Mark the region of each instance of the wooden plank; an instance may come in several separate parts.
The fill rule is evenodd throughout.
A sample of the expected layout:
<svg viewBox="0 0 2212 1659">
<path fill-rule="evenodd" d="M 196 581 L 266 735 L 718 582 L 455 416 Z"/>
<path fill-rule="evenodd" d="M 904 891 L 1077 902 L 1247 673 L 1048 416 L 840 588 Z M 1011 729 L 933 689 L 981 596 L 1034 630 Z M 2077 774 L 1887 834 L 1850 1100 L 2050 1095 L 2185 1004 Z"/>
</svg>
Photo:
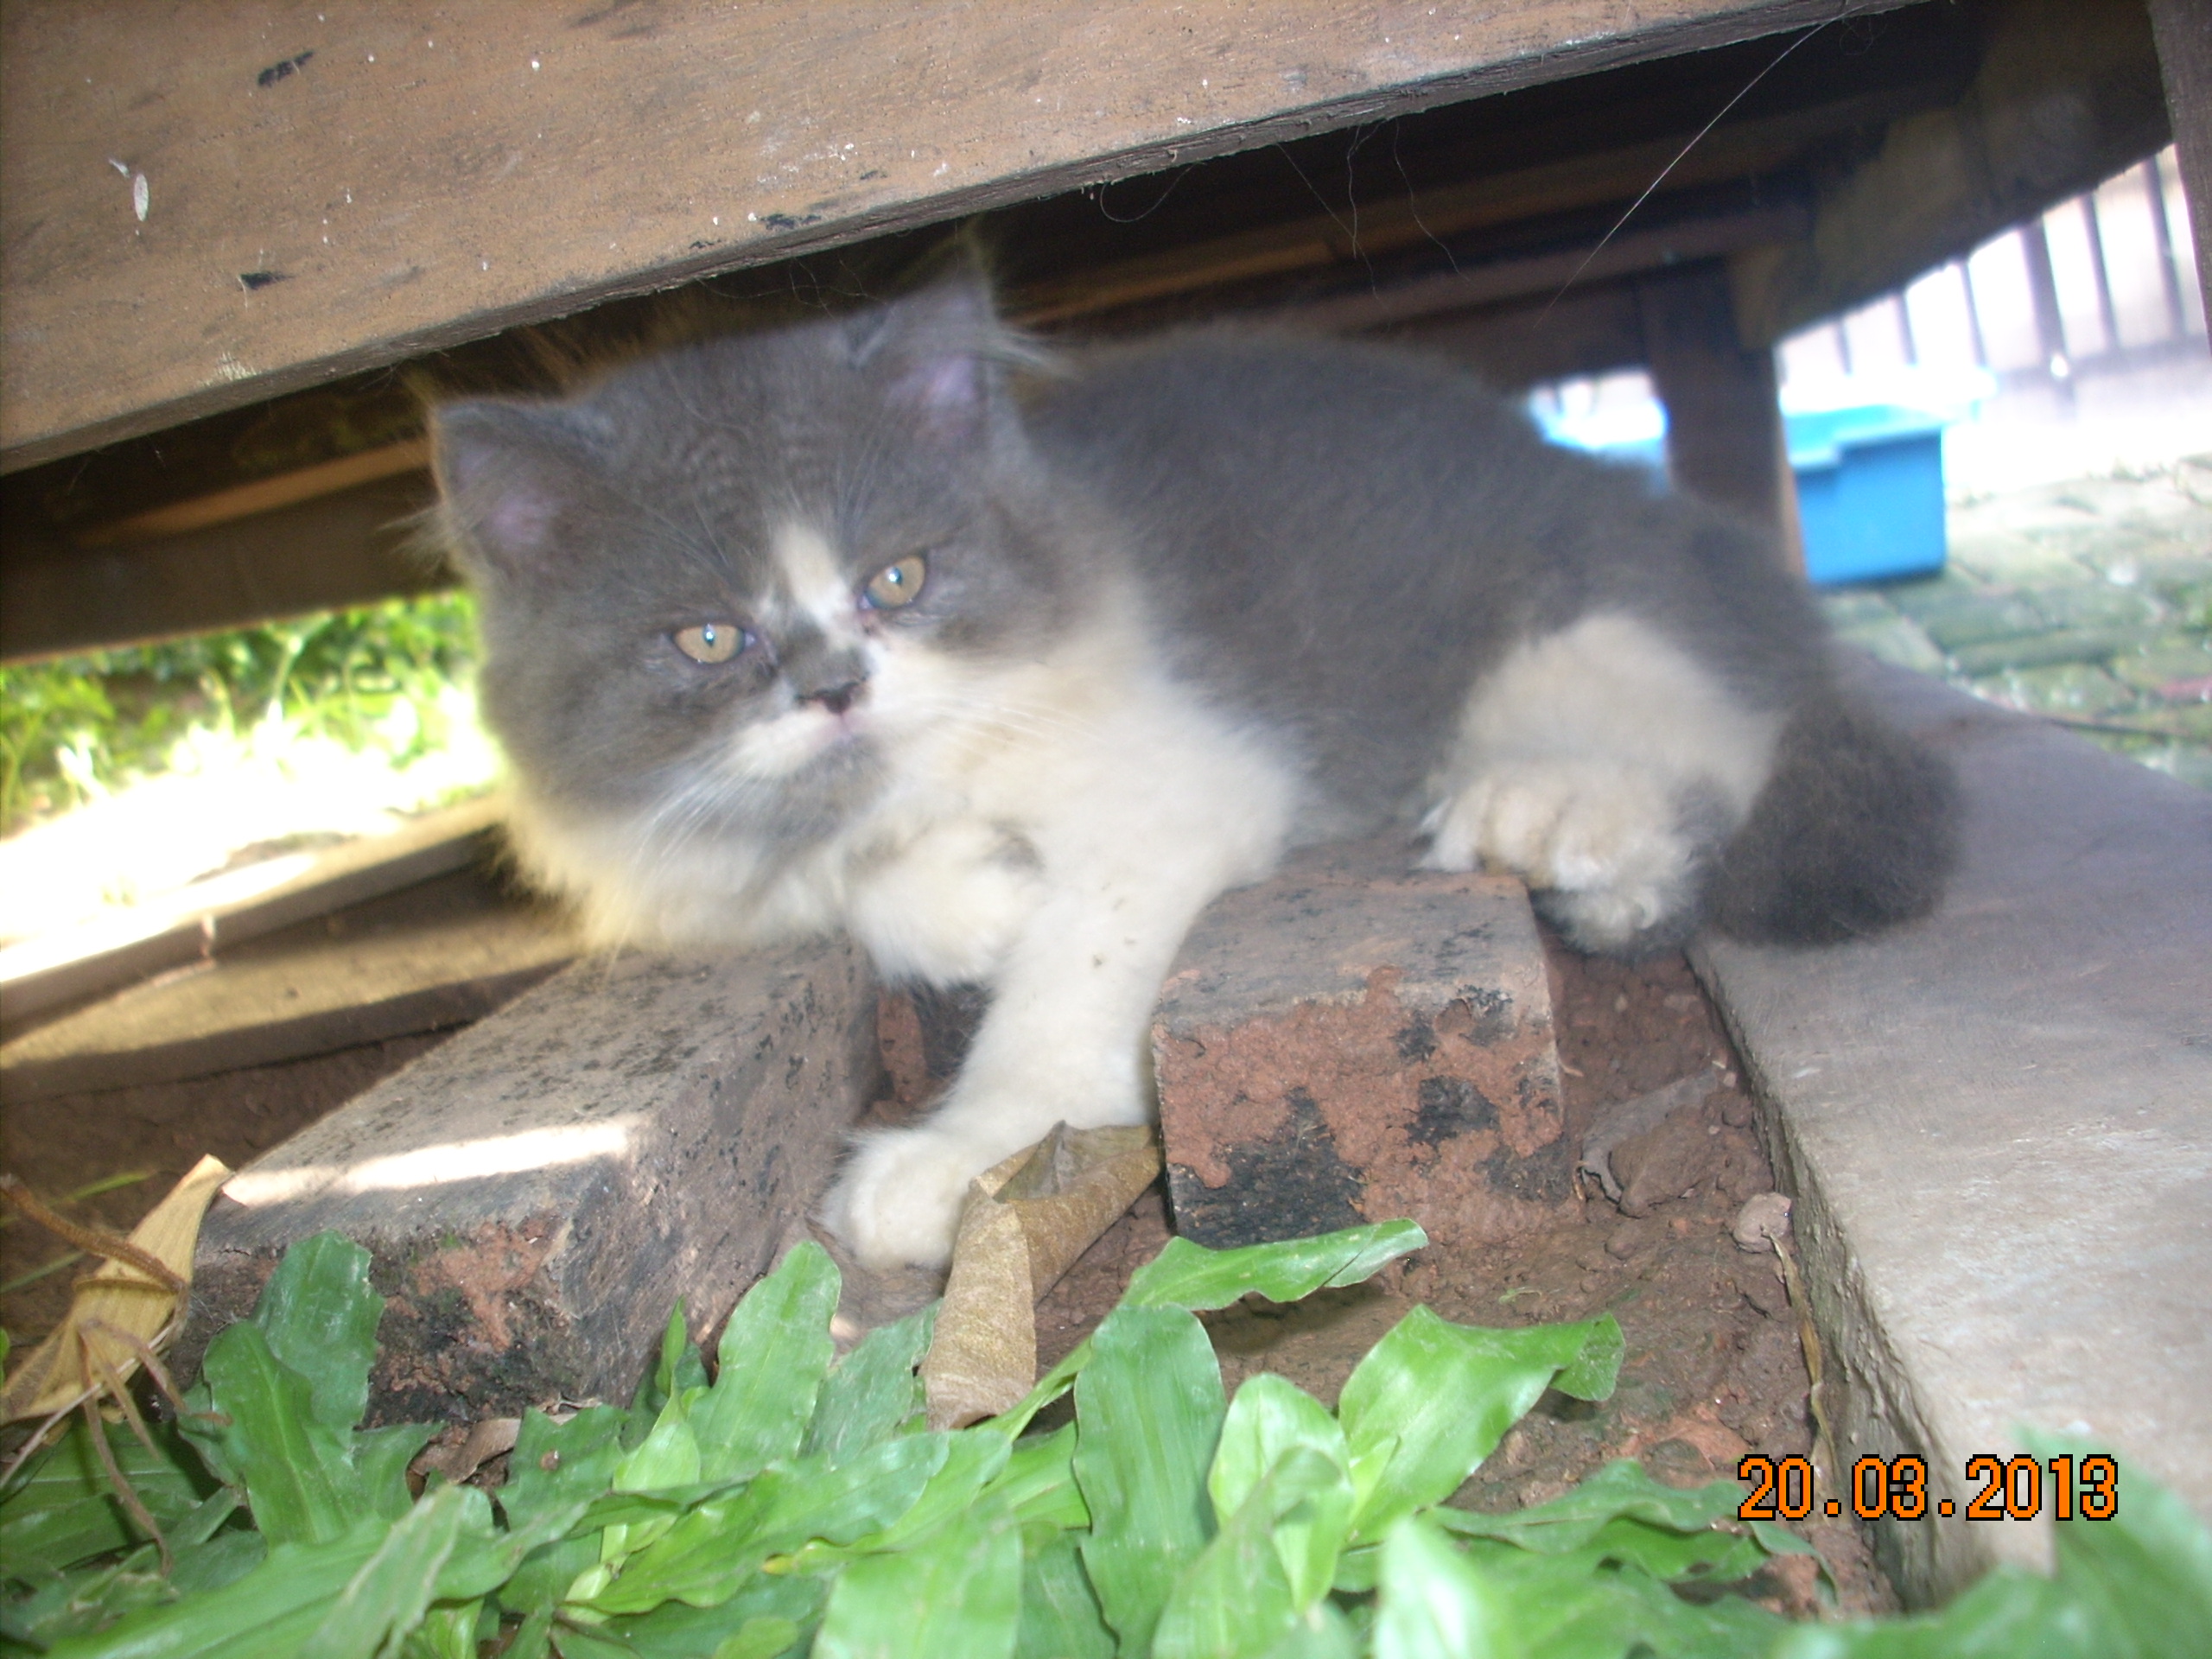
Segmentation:
<svg viewBox="0 0 2212 1659">
<path fill-rule="evenodd" d="M 2183 183 L 2190 210 L 2198 278 L 2208 315 L 2212 315 L 2212 12 L 2199 0 L 2147 0 Z"/>
<path fill-rule="evenodd" d="M 1911 116 L 1892 124 L 1871 158 L 1839 157 L 1817 188 L 1812 236 L 1795 246 L 1751 251 L 1735 257 L 1732 276 L 1740 335 L 1747 344 L 1770 344 L 1797 327 L 1889 292 L 2050 204 L 2088 188 L 2165 144 L 2168 130 L 2158 63 L 2141 0 L 2005 0 L 1987 9 L 1989 40 L 1974 83 L 1957 108 Z"/>
<path fill-rule="evenodd" d="M 435 499 L 429 475 L 416 470 L 175 535 L 85 548 L 18 526 L 10 533 L 5 563 L 0 563 L 0 660 L 13 661 L 247 624 L 431 590 L 452 580 L 420 547 L 415 519 Z M 200 513 L 212 511 L 208 503 L 180 504 Z"/>
<path fill-rule="evenodd" d="M 2005 712 L 1930 680 L 1859 659 L 1861 692 L 1954 759 L 1964 795 L 1961 863 L 1941 910 L 1925 923 L 1815 952 L 1705 939 L 1693 954 L 1772 1114 L 1766 1123 L 1827 1350 L 1840 1460 L 1912 1452 L 1929 1462 L 1930 1517 L 1879 1524 L 1878 1543 L 1906 1599 L 1922 1605 L 1954 1594 L 1993 1559 L 2047 1564 L 2050 1509 L 2033 1522 L 1965 1521 L 1967 1457 L 2013 1452 L 2021 1427 L 2063 1433 L 2119 1454 L 2212 1517 L 2212 1414 L 2203 1409 L 2212 1363 L 2212 1147 L 2202 1130 L 2211 1086 L 2212 798 L 2037 720 Z"/>
<path fill-rule="evenodd" d="M 484 798 L 427 815 L 394 835 L 354 841 L 319 855 L 296 854 L 217 875 L 119 914 L 0 949 L 0 1011 L 9 1021 L 20 1021 L 99 992 L 203 959 L 223 948 L 463 867 L 486 855 L 489 832 L 503 815 L 499 802 Z"/>
<path fill-rule="evenodd" d="M 895 8 L 810 3 L 602 9 L 575 18 L 493 5 L 416 12 L 325 0 L 154 10 L 134 0 L 20 0 L 0 17 L 0 276 L 9 311 L 0 361 L 0 464 L 10 469 L 628 293 L 1306 133 L 1829 18 L 1834 0 L 1542 0 L 1471 14 L 1408 0 L 1336 3 L 1197 0 L 1167 22 L 1144 0 L 981 10 L 947 0 Z"/>
<path fill-rule="evenodd" d="M 1501 391 L 1516 391 L 1548 381 L 1639 365 L 1645 360 L 1641 313 L 1631 282 L 1619 281 L 1578 286 L 1556 301 L 1530 301 L 1425 318 L 1380 330 L 1380 337 L 1452 357 L 1470 367 Z"/>
<path fill-rule="evenodd" d="M 579 949 L 571 930 L 555 914 L 520 901 L 495 880 L 474 869 L 463 870 L 283 929 L 48 1022 L 0 1047 L 0 1103 L 10 1108 L 60 1094 L 176 1081 L 245 1069 L 473 1022 L 575 957 Z"/>
</svg>

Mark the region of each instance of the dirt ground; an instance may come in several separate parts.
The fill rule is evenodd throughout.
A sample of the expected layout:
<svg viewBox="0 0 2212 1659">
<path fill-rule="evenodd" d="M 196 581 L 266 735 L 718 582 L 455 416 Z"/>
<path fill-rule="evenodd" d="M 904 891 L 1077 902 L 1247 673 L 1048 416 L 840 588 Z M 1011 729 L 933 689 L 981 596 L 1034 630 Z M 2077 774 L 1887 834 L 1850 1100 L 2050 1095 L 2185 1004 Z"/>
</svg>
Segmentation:
<svg viewBox="0 0 2212 1659">
<path fill-rule="evenodd" d="M 1806 1363 L 1775 1259 L 1738 1249 L 1729 1229 L 1742 1202 L 1772 1184 L 1731 1048 L 1710 1004 L 1679 954 L 1632 965 L 1583 958 L 1554 944 L 1550 959 L 1570 1132 L 1579 1145 L 1618 1128 L 1622 1108 L 1691 1076 L 1706 1081 L 1675 1091 L 1681 1108 L 1613 1154 L 1626 1189 L 1618 1204 L 1590 1181 L 1556 1226 L 1487 1251 L 1431 1248 L 1363 1287 L 1325 1294 L 1293 1306 L 1246 1304 L 1208 1317 L 1230 1388 L 1260 1369 L 1277 1371 L 1332 1402 L 1353 1363 L 1415 1301 L 1469 1324 L 1508 1325 L 1615 1314 L 1627 1338 L 1627 1357 L 1613 1398 L 1593 1405 L 1548 1394 L 1459 1496 L 1460 1504 L 1496 1510 L 1548 1499 L 1611 1458 L 1640 1457 L 1658 1478 L 1686 1485 L 1731 1475 L 1745 1452 L 1802 1455 L 1811 1449 Z M 0 1124 L 0 1164 L 52 1200 L 121 1173 L 145 1178 L 61 1206 L 75 1220 L 124 1231 L 205 1151 L 238 1166 L 435 1044 L 429 1035 L 194 1082 L 54 1099 L 8 1112 Z M 1039 1306 L 1039 1358 L 1048 1364 L 1072 1346 L 1117 1299 L 1128 1278 L 1169 1236 L 1164 1198 L 1155 1188 L 1102 1237 Z M 40 1335 L 63 1313 L 73 1268 L 21 1282 L 63 1250 L 20 1218 L 0 1228 L 0 1320 L 19 1344 Z M 976 1004 L 956 996 L 887 1020 L 885 1049 L 893 1075 L 949 1074 Z M 1847 1611 L 1887 1611 L 1895 1599 L 1848 1521 L 1806 1523 Z M 1810 1612 L 1816 1593 L 1810 1573 L 1789 1569 L 1771 1587 L 1778 1602 Z"/>
</svg>

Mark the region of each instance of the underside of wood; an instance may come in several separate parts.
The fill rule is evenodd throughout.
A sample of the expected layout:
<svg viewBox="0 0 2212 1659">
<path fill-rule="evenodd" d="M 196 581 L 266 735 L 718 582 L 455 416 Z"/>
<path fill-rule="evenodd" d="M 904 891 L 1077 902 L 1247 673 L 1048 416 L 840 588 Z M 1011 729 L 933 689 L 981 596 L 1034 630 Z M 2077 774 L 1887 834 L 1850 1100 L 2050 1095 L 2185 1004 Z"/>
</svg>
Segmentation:
<svg viewBox="0 0 2212 1659">
<path fill-rule="evenodd" d="M 2212 311 L 2212 11 L 2199 0 L 2146 0 L 2157 44 L 2170 121 L 2190 212 L 2199 285 Z"/>
<path fill-rule="evenodd" d="M 1547 0 L 1471 13 L 1404 0 L 1370 5 L 1196 3 L 1167 25 L 1142 1 L 980 10 L 961 5 L 605 8 L 576 18 L 493 8 L 418 23 L 412 12 L 290 3 L 151 10 L 132 0 L 22 0 L 0 19 L 7 321 L 0 401 L 0 454 L 10 469 L 625 295 L 1219 155 L 1611 66 L 1765 35 L 1832 15 L 1832 0 Z"/>
<path fill-rule="evenodd" d="M 1798 327 L 1890 291 L 2057 200 L 2087 189 L 2164 146 L 2169 135 L 2158 58 L 2141 0 L 2013 0 L 1974 9 L 1986 40 L 1973 83 L 1957 105 L 1894 121 L 1869 151 L 1845 145 L 1815 173 L 1814 225 L 1807 238 L 1738 255 L 1733 277 L 1740 334 L 1748 344 L 1770 344 Z"/>
</svg>

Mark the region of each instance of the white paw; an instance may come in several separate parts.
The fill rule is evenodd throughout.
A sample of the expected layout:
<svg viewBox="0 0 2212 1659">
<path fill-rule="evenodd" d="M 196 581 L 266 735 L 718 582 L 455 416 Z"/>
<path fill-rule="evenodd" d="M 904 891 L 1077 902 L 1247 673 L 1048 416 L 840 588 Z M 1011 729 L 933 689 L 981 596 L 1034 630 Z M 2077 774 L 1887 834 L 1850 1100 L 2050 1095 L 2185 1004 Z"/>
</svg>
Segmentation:
<svg viewBox="0 0 2212 1659">
<path fill-rule="evenodd" d="M 970 1181 L 1004 1155 L 964 1138 L 925 1126 L 878 1134 L 862 1141 L 823 1204 L 823 1219 L 862 1266 L 879 1272 L 909 1265 L 936 1268 L 949 1263 L 961 1208 Z"/>
<path fill-rule="evenodd" d="M 1614 763 L 1560 760 L 1503 765 L 1486 772 L 1433 809 L 1424 824 L 1433 837 L 1424 864 L 1436 868 L 1468 869 L 1479 864 L 1512 871 L 1535 888 L 1565 896 L 1585 943 L 1603 948 L 1624 944 L 1677 911 L 1688 899 L 1694 850 L 1677 827 L 1669 793 L 1650 774 Z"/>
</svg>

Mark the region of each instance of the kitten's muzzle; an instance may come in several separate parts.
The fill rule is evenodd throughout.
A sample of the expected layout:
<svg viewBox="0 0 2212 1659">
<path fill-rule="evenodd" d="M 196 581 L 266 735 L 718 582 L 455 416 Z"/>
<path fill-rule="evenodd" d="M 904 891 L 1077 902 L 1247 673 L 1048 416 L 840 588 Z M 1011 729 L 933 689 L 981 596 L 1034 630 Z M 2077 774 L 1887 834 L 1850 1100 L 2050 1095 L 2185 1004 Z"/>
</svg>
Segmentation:
<svg viewBox="0 0 2212 1659">
<path fill-rule="evenodd" d="M 817 703 L 831 715 L 842 715 L 864 695 L 867 685 L 866 678 L 861 677 L 804 691 L 800 694 L 802 702 Z"/>
</svg>

